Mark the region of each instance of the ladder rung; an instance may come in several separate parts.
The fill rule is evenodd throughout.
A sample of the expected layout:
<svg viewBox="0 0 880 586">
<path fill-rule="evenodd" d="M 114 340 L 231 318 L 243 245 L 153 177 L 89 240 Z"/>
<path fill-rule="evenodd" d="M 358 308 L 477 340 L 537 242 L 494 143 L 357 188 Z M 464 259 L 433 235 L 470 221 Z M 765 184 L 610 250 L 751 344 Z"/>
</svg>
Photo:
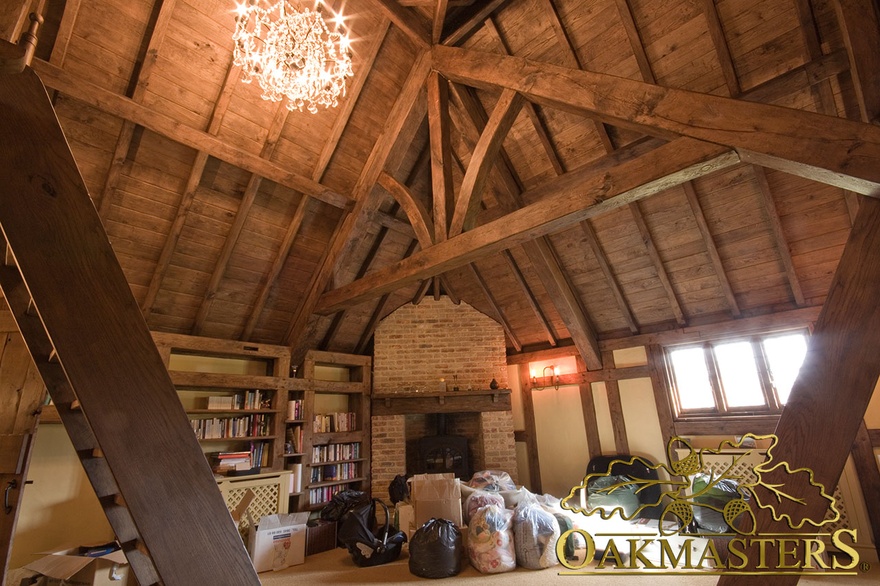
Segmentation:
<svg viewBox="0 0 880 586">
<path fill-rule="evenodd" d="M 146 547 L 141 539 L 136 541 L 123 543 L 122 548 L 137 579 L 140 584 L 145 584 L 152 585 L 161 583 L 158 574 Z"/>
<path fill-rule="evenodd" d="M 91 451 L 86 454 L 80 456 L 82 465 L 92 485 L 96 495 L 99 499 L 110 497 L 119 493 L 119 489 L 106 461 L 107 459 L 91 457 Z"/>
<path fill-rule="evenodd" d="M 72 411 L 80 411 L 81 409 L 81 404 L 79 400 L 75 399 L 70 403 L 69 408 Z"/>
<path fill-rule="evenodd" d="M 130 512 L 127 507 L 115 504 L 115 499 L 110 498 L 106 505 L 101 501 L 104 512 L 114 532 L 118 541 L 122 543 L 139 540 L 141 537 L 135 525 Z"/>
<path fill-rule="evenodd" d="M 50 353 L 47 360 L 50 363 L 57 363 L 59 362 L 58 358 L 57 351 L 54 347 Z"/>
<path fill-rule="evenodd" d="M 33 298 L 28 299 L 28 305 L 27 309 L 25 313 L 30 316 L 35 316 L 37 315 L 37 311 L 36 306 L 34 303 Z"/>
</svg>

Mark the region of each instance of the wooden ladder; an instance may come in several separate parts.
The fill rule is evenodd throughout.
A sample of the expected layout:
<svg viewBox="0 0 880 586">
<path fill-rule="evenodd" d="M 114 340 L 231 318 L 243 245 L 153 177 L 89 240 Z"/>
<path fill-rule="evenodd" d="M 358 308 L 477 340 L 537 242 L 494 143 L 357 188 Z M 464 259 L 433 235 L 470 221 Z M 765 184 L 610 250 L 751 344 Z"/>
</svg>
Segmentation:
<svg viewBox="0 0 880 586">
<path fill-rule="evenodd" d="M 260 583 L 183 409 L 79 173 L 43 84 L 29 67 L 19 74 L 0 73 L 0 255 L 0 287 L 98 498 L 140 584 L 256 586 Z"/>
</svg>

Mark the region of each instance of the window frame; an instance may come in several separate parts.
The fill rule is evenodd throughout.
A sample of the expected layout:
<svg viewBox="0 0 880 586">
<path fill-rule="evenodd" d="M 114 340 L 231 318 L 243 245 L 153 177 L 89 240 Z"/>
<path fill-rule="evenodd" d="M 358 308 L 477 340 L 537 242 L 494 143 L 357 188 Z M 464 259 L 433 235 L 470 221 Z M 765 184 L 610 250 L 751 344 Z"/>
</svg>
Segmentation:
<svg viewBox="0 0 880 586">
<path fill-rule="evenodd" d="M 812 333 L 809 325 L 779 330 L 756 332 L 695 341 L 664 345 L 662 349 L 666 370 L 666 377 L 674 421 L 681 422 L 700 420 L 727 419 L 738 417 L 771 416 L 778 417 L 784 407 L 772 379 L 772 372 L 763 344 L 764 340 L 775 337 L 801 333 L 808 341 Z M 764 404 L 739 407 L 731 407 L 728 403 L 714 350 L 716 346 L 738 342 L 748 342 L 751 347 Z M 715 407 L 683 409 L 671 357 L 672 351 L 699 347 L 703 352 Z"/>
</svg>

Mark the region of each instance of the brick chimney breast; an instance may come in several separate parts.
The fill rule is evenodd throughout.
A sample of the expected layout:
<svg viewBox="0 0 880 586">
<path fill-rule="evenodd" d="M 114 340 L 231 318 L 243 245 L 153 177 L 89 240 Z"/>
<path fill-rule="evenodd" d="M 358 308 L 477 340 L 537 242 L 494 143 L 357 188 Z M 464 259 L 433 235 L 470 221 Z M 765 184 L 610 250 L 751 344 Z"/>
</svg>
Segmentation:
<svg viewBox="0 0 880 586">
<path fill-rule="evenodd" d="M 386 317 L 376 328 L 374 342 L 373 375 L 373 395 L 436 392 L 441 388 L 440 378 L 444 379 L 448 393 L 453 393 L 453 386 L 457 384 L 461 394 L 471 390 L 487 390 L 493 377 L 502 389 L 508 388 L 505 335 L 502 326 L 494 320 L 465 303 L 454 304 L 444 295 L 438 300 L 426 297 L 417 305 L 407 304 Z M 407 469 L 406 444 L 414 433 L 413 426 L 425 428 L 424 422 L 411 415 L 372 416 L 372 482 L 374 497 L 388 499 L 388 486 L 396 474 L 413 473 Z M 510 410 L 479 413 L 479 426 L 465 425 L 458 431 L 468 435 L 469 450 L 476 470 L 489 469 L 507 471 L 516 482 L 517 478 L 513 420 Z"/>
</svg>

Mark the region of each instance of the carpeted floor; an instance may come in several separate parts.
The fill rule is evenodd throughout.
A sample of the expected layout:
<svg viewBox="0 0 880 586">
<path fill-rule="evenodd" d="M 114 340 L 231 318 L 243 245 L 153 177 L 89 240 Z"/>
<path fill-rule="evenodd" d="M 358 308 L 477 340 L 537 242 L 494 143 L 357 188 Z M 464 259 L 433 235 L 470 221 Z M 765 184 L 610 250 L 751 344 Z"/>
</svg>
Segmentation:
<svg viewBox="0 0 880 586">
<path fill-rule="evenodd" d="M 413 575 L 409 571 L 407 553 L 403 553 L 396 562 L 371 568 L 360 568 L 354 564 L 345 550 L 337 549 L 307 557 L 304 564 L 291 567 L 281 571 L 260 573 L 262 586 L 285 586 L 297 584 L 421 584 L 431 580 Z M 609 570 L 609 576 L 583 575 L 574 575 L 561 566 L 536 571 L 518 568 L 512 572 L 497 574 L 481 574 L 465 561 L 461 573 L 454 577 L 445 579 L 443 583 L 496 584 L 500 586 L 522 586 L 564 584 L 571 586 L 582 580 L 589 580 L 590 586 L 620 586 L 643 584 L 653 586 L 712 586 L 718 581 L 718 575 L 697 575 L 699 574 L 663 576 L 654 574 L 615 576 Z M 846 585 L 861 586 L 880 583 L 880 568 L 876 566 L 869 572 L 847 577 L 818 575 L 800 578 L 799 585 L 812 586 Z M 773 578 L 768 577 L 766 582 L 771 585 Z"/>
</svg>

